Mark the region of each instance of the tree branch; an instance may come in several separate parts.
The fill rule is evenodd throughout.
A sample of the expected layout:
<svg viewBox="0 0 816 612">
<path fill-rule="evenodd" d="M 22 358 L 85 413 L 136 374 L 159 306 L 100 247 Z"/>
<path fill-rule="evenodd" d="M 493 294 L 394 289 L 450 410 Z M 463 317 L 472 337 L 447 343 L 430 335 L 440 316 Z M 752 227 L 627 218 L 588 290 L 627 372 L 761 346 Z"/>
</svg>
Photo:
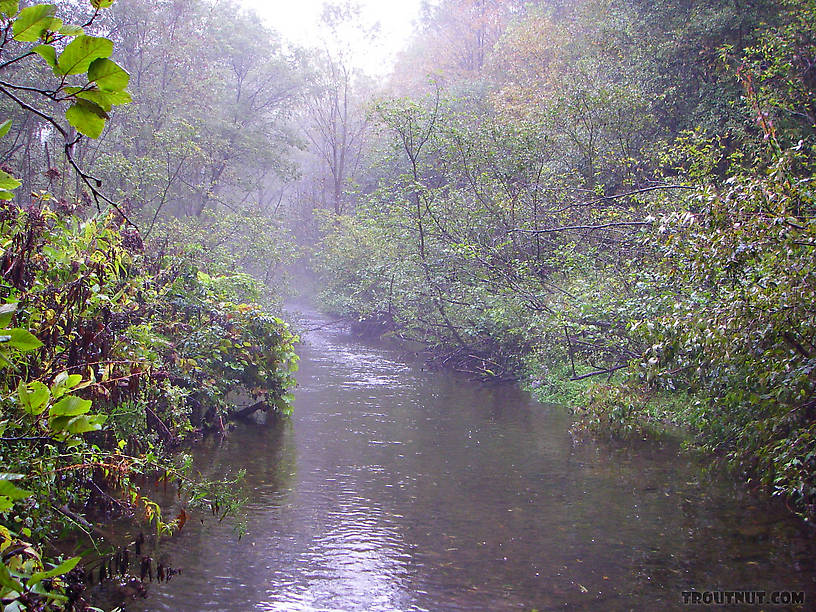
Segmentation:
<svg viewBox="0 0 816 612">
<path fill-rule="evenodd" d="M 604 370 L 600 370 L 579 376 L 570 378 L 571 381 L 578 381 L 592 377 L 600 375 L 609 374 L 613 373 L 618 370 L 628 367 L 629 363 L 620 365 Z"/>
<path fill-rule="evenodd" d="M 588 230 L 592 231 L 616 227 L 639 227 L 652 225 L 652 222 L 642 221 L 632 221 L 630 222 L 614 222 L 598 225 L 586 225 L 564 226 L 551 228 L 532 230 L 517 228 L 512 228 L 508 231 L 512 233 L 521 233 L 537 235 L 542 234 L 555 233 L 565 231 Z"/>
</svg>

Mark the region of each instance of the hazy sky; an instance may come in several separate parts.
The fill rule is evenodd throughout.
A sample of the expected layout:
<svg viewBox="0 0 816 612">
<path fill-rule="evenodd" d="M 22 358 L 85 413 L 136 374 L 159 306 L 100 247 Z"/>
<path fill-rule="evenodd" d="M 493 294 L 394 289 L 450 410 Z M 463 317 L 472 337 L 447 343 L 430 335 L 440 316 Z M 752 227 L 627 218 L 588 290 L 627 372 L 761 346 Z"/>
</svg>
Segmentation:
<svg viewBox="0 0 816 612">
<path fill-rule="evenodd" d="M 363 28 L 369 28 L 379 22 L 379 34 L 374 42 L 366 39 L 362 32 L 349 28 L 343 30 L 341 38 L 350 52 L 352 62 L 372 74 L 386 74 L 391 67 L 396 52 L 403 48 L 412 31 L 414 20 L 418 17 L 421 0 L 357 0 L 362 12 Z M 240 0 L 244 6 L 255 11 L 272 27 L 281 33 L 284 38 L 305 46 L 327 47 L 337 51 L 337 43 L 320 26 L 320 18 L 325 0 Z"/>
</svg>

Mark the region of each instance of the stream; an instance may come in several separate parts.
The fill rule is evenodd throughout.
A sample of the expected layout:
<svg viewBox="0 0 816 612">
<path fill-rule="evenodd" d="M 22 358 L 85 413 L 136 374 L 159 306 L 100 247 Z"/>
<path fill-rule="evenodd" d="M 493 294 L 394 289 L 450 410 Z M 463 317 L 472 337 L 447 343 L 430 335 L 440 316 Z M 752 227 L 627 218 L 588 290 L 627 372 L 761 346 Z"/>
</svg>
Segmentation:
<svg viewBox="0 0 816 612">
<path fill-rule="evenodd" d="M 150 584 L 148 597 L 128 605 L 127 610 L 217 610 L 242 611 L 339 610 L 686 610 L 681 592 L 691 590 L 805 591 L 810 607 L 816 599 L 815 532 L 777 504 L 751 496 L 729 476 L 706 473 L 700 463 L 671 442 L 622 447 L 587 444 L 575 447 L 568 433 L 571 418 L 565 408 L 538 404 L 514 385 L 485 385 L 449 372 L 425 371 L 422 363 L 380 342 L 363 340 L 309 312 L 299 323 L 317 330 L 304 334 L 293 418 L 283 423 L 240 426 L 219 443 L 210 439 L 195 450 L 197 465 L 213 477 L 246 468 L 246 534 L 239 540 L 229 520 L 191 518 L 180 534 L 162 543 L 174 567 L 184 570 L 167 584 Z"/>
</svg>

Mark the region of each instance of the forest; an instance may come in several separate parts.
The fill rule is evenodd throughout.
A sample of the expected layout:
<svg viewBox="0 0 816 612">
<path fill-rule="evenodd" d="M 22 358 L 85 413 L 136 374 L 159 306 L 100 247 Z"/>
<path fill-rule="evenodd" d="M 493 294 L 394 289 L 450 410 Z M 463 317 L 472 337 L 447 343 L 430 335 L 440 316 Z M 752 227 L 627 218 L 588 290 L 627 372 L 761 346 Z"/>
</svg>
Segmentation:
<svg viewBox="0 0 816 612">
<path fill-rule="evenodd" d="M 61 0 L 55 4 L 0 0 L 0 393 L 0 596 L 6 610 L 90 609 L 84 595 L 90 574 L 109 571 L 104 560 L 91 568 L 60 541 L 105 548 L 95 522 L 127 517 L 159 536 L 180 530 L 194 513 L 228 514 L 238 503 L 228 494 L 237 474 L 210 481 L 190 468 L 189 446 L 259 409 L 278 419 L 290 415 L 298 337 L 282 315 L 285 300 L 302 294 L 362 332 L 413 343 L 432 367 L 457 370 L 479 381 L 520 381 L 540 402 L 563 405 L 574 412 L 573 438 L 626 441 L 676 426 L 689 433 L 689 445 L 730 467 L 749 489 L 780 498 L 806 523 L 816 519 L 816 6 L 815 0 L 444 0 L 425 4 L 412 38 L 384 80 L 365 74 L 335 47 L 292 45 L 255 14 L 223 0 Z M 157 481 L 176 490 L 186 509 L 170 517 L 150 492 Z M 327 36 L 359 15 L 352 2 L 324 9 Z"/>
</svg>

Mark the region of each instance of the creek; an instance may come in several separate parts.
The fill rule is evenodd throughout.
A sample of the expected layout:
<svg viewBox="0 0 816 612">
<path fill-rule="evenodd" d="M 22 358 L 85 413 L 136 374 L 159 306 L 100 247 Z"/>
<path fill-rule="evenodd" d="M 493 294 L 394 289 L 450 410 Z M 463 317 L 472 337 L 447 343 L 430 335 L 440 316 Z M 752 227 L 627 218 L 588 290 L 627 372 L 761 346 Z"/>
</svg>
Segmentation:
<svg viewBox="0 0 816 612">
<path fill-rule="evenodd" d="M 431 371 L 386 344 L 361 340 L 310 312 L 301 324 L 317 329 L 305 334 L 292 419 L 264 426 L 242 425 L 217 444 L 211 440 L 195 450 L 197 466 L 215 476 L 246 468 L 246 534 L 239 540 L 228 520 L 190 520 L 180 534 L 162 544 L 174 566 L 184 570 L 169 583 L 150 585 L 149 597 L 128 606 L 129 610 L 517 610 L 612 610 L 683 609 L 683 590 L 807 591 L 808 602 L 816 601 L 813 530 L 777 505 L 751 496 L 729 476 L 704 471 L 702 465 L 671 442 L 622 447 L 588 444 L 574 446 L 568 432 L 570 417 L 565 408 L 538 404 L 514 385 L 482 385 L 450 372 Z"/>
</svg>

